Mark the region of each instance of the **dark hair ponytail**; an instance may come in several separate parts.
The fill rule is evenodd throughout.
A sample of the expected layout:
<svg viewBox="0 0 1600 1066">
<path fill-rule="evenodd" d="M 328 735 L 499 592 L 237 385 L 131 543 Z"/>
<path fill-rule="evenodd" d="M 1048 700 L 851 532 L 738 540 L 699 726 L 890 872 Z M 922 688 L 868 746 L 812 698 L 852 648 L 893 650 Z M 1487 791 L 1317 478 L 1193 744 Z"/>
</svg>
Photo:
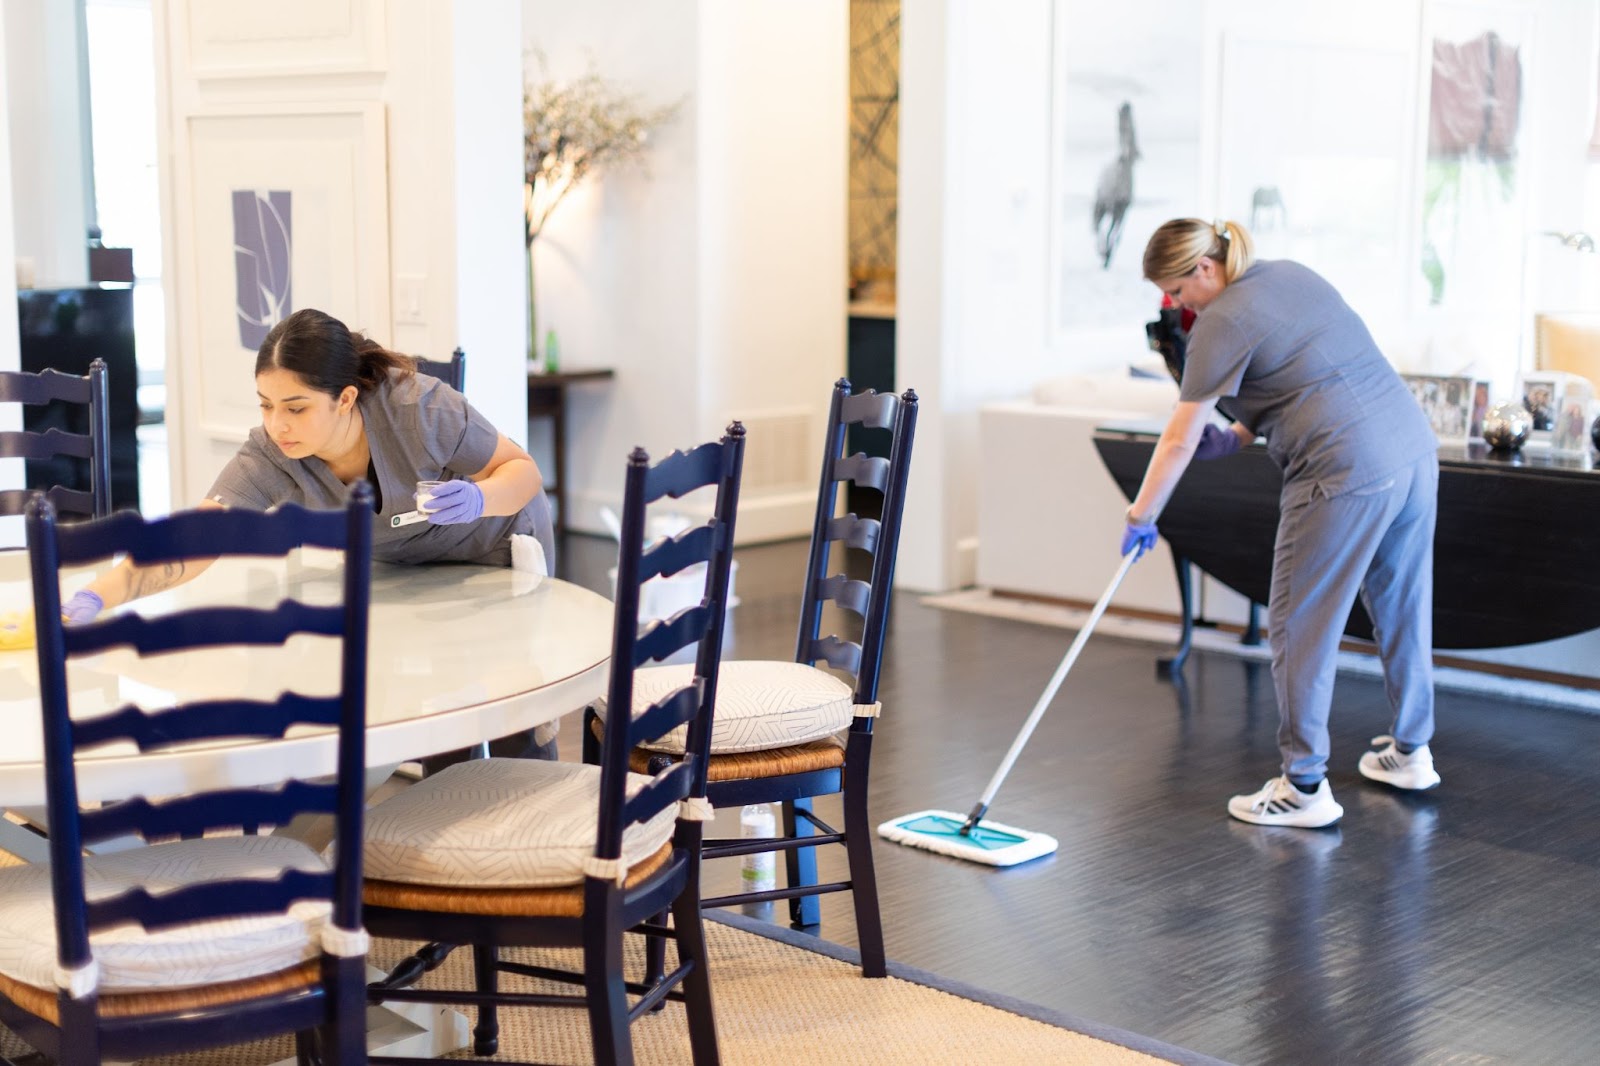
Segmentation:
<svg viewBox="0 0 1600 1066">
<path fill-rule="evenodd" d="M 294 373 L 313 389 L 337 398 L 347 386 L 355 385 L 361 394 L 366 394 L 385 382 L 394 370 L 407 374 L 415 372 L 415 360 L 389 350 L 333 317 L 316 309 L 303 309 L 282 320 L 268 333 L 258 352 L 255 368 L 256 375 L 270 369 L 283 369 Z"/>
</svg>

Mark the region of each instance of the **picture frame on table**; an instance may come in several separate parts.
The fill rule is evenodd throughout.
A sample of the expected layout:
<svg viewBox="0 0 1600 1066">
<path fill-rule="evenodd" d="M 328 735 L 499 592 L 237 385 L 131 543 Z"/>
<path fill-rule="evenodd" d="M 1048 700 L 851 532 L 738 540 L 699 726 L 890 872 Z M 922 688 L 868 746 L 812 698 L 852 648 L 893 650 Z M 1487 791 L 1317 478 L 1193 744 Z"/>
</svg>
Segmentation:
<svg viewBox="0 0 1600 1066">
<path fill-rule="evenodd" d="M 1401 374 L 1401 378 L 1420 406 L 1440 443 L 1464 444 L 1468 441 L 1475 407 L 1477 383 L 1472 377 L 1419 374 Z"/>
<path fill-rule="evenodd" d="M 1538 370 L 1521 372 L 1517 380 L 1516 396 L 1530 414 L 1532 423 L 1528 443 L 1549 445 L 1553 443 L 1554 431 L 1568 392 L 1586 402 L 1592 397 L 1593 387 L 1587 380 L 1579 375 L 1562 371 Z"/>
<path fill-rule="evenodd" d="M 1469 425 L 1469 440 L 1478 440 L 1482 438 L 1484 422 L 1489 404 L 1490 390 L 1490 382 L 1485 380 L 1474 381 L 1472 408 Z"/>
<path fill-rule="evenodd" d="M 1590 447 L 1589 422 L 1593 398 L 1593 387 L 1587 381 L 1570 385 L 1563 392 L 1551 433 L 1551 453 L 1575 456 L 1587 456 Z"/>
</svg>

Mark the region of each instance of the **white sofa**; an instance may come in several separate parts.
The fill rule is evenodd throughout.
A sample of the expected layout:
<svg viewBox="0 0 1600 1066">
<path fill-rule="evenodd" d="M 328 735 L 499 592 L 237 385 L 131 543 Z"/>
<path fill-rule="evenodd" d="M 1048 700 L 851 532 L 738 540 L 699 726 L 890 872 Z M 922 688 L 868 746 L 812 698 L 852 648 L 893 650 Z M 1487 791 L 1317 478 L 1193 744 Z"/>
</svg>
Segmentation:
<svg viewBox="0 0 1600 1066">
<path fill-rule="evenodd" d="M 1040 383 L 1026 399 L 985 405 L 979 412 L 980 453 L 978 584 L 1000 593 L 1093 603 L 1116 571 L 1127 502 L 1101 461 L 1091 439 L 1096 427 L 1110 422 L 1163 424 L 1179 396 L 1171 378 L 1134 377 L 1124 368 L 1060 377 Z M 1163 541 L 1130 571 L 1113 601 L 1113 606 L 1177 616 L 1180 608 L 1171 554 Z M 1249 610 L 1246 600 L 1208 578 L 1194 587 L 1208 619 L 1243 623 Z"/>
</svg>

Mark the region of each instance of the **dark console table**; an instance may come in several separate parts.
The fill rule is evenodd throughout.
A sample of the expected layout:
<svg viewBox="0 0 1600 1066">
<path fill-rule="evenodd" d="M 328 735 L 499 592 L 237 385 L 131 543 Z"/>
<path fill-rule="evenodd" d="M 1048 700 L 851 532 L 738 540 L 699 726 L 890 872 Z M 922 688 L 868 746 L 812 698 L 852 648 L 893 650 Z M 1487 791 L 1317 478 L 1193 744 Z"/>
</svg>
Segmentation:
<svg viewBox="0 0 1600 1066">
<path fill-rule="evenodd" d="M 1600 629 L 1600 558 L 1594 531 L 1600 522 L 1600 474 L 1586 458 L 1553 456 L 1547 451 L 1529 449 L 1507 456 L 1473 445 L 1441 445 L 1438 523 L 1435 542 L 1434 646 L 1440 649 L 1482 649 L 1530 644 Z M 1257 604 L 1267 602 L 1282 475 L 1262 445 L 1254 445 L 1224 459 L 1190 464 L 1157 524 L 1175 557 L 1185 618 L 1176 666 L 1187 652 L 1193 624 L 1189 585 L 1191 563 Z M 1150 427 L 1104 426 L 1093 439 L 1102 461 L 1129 501 L 1136 495 L 1160 431 Z M 1371 625 L 1358 601 L 1345 633 L 1370 640 Z"/>
<path fill-rule="evenodd" d="M 528 371 L 528 417 L 548 417 L 552 420 L 554 443 L 554 485 L 546 478 L 545 491 L 555 509 L 554 530 L 558 536 L 566 532 L 568 523 L 566 453 L 565 448 L 567 391 L 573 385 L 606 381 L 614 378 L 615 372 L 611 367 L 543 373 Z"/>
<path fill-rule="evenodd" d="M 139 509 L 137 424 L 139 419 L 132 290 L 130 285 L 93 286 L 79 288 L 19 290 L 18 299 L 21 369 L 34 373 L 49 368 L 77 375 L 87 375 L 91 361 L 100 357 L 107 363 L 112 507 L 116 509 Z M 82 461 L 62 458 L 52 461 L 29 461 L 26 487 L 39 489 L 57 484 L 88 490 L 89 473 Z M 87 432 L 87 413 L 85 408 L 56 404 L 24 407 L 24 429 L 44 431 L 56 426 L 70 432 Z"/>
</svg>

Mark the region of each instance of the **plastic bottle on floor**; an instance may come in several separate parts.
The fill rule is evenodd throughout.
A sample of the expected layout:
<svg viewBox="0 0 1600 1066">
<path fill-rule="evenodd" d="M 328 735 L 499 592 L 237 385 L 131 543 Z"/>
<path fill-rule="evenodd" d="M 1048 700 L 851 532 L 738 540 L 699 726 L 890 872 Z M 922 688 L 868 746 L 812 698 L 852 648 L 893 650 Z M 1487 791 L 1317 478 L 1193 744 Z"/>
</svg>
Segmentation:
<svg viewBox="0 0 1600 1066">
<path fill-rule="evenodd" d="M 776 889 L 776 853 L 769 851 L 745 855 L 742 860 L 741 879 L 741 890 L 745 892 L 770 891 Z M 740 836 L 746 839 L 769 838 L 776 836 L 776 820 L 772 805 L 765 803 L 744 805 L 740 813 Z M 742 909 L 745 914 L 770 920 L 774 910 L 772 901 L 744 904 Z"/>
</svg>

